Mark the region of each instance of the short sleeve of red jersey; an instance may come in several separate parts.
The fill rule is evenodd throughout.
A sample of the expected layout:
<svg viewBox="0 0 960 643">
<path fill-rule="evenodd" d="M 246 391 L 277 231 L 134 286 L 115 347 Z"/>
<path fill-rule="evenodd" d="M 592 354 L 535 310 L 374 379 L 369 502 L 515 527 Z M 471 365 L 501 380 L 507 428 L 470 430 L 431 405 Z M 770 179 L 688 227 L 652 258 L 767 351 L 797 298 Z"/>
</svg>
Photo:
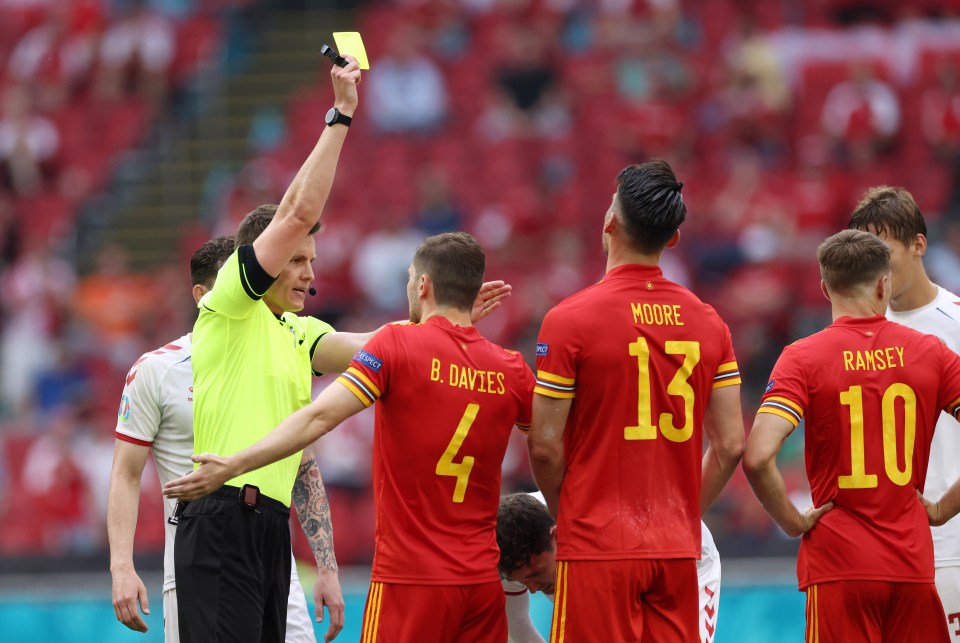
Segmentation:
<svg viewBox="0 0 960 643">
<path fill-rule="evenodd" d="M 571 319 L 563 314 L 564 310 L 555 308 L 548 312 L 542 324 L 536 347 L 536 363 L 537 367 L 535 392 L 548 397 L 567 399 L 575 397 L 577 362 L 581 348 L 580 340 Z"/>
<path fill-rule="evenodd" d="M 515 424 L 523 430 L 528 430 L 532 419 L 532 399 L 536 384 L 536 380 L 531 369 L 521 358 L 522 378 L 519 393 L 521 402 L 520 411 Z"/>
<path fill-rule="evenodd" d="M 716 373 L 714 377 L 713 387 L 714 389 L 741 384 L 741 378 L 733 347 L 731 335 L 728 327 L 723 323 L 722 346 L 722 357 Z"/>
<path fill-rule="evenodd" d="M 795 427 L 799 424 L 804 414 L 805 409 L 808 403 L 808 391 L 800 360 L 796 350 L 793 346 L 788 346 L 781 355 L 776 364 L 771 375 L 757 413 L 767 413 L 779 416 L 787 420 Z"/>
<path fill-rule="evenodd" d="M 960 422 L 960 357 L 940 341 L 940 346 L 944 363 L 943 371 L 941 377 L 941 388 L 938 400 L 941 407 Z"/>
<path fill-rule="evenodd" d="M 343 385 L 349 390 L 367 407 L 371 406 L 387 389 L 388 382 L 390 347 L 394 345 L 395 327 L 387 326 L 380 331 L 357 352 L 352 359 L 348 368 L 336 381 Z"/>
</svg>

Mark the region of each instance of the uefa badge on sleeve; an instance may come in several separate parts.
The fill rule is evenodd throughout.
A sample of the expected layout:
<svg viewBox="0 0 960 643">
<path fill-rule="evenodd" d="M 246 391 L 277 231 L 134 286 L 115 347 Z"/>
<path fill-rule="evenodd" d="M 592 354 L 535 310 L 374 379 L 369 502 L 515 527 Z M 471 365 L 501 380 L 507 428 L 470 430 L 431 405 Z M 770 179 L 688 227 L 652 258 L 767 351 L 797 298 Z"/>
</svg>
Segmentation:
<svg viewBox="0 0 960 643">
<path fill-rule="evenodd" d="M 536 346 L 536 357 L 543 357 L 547 356 L 548 352 L 548 343 L 542 342 L 538 342 Z"/>
</svg>

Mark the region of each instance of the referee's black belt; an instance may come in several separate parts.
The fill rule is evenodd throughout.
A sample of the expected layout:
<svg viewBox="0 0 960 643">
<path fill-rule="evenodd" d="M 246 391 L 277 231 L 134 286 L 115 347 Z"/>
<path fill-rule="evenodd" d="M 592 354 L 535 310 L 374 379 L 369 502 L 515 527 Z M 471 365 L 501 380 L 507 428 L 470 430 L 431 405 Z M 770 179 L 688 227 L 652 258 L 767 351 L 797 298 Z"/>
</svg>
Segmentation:
<svg viewBox="0 0 960 643">
<path fill-rule="evenodd" d="M 205 497 L 222 499 L 237 502 L 241 507 L 252 510 L 265 509 L 288 516 L 290 512 L 289 508 L 281 502 L 261 493 L 258 488 L 252 485 L 246 485 L 242 488 L 229 485 L 225 485 Z"/>
</svg>

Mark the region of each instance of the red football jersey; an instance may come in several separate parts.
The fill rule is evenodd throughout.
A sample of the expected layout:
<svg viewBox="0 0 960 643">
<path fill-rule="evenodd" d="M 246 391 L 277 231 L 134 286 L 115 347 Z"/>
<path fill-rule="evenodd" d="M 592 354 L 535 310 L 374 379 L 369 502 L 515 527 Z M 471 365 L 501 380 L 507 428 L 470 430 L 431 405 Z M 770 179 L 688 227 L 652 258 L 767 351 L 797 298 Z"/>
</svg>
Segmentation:
<svg viewBox="0 0 960 643">
<path fill-rule="evenodd" d="M 499 558 L 495 529 L 500 492 L 501 466 L 513 425 L 529 426 L 534 375 L 519 353 L 506 350 L 484 339 L 474 327 L 458 327 L 438 315 L 421 324 L 389 325 L 377 333 L 353 359 L 350 368 L 337 379 L 368 406 L 377 401 L 373 453 L 373 484 L 376 512 L 375 550 L 371 580 L 386 583 L 465 585 L 498 580 L 497 565 Z"/>
<path fill-rule="evenodd" d="M 699 558 L 701 547 L 699 494 L 701 482 L 702 420 L 712 389 L 741 383 L 728 328 L 713 309 L 683 287 L 664 279 L 659 268 L 629 265 L 612 269 L 602 281 L 561 302 L 544 318 L 537 346 L 537 394 L 558 398 L 574 398 L 564 433 L 566 471 L 561 490 L 557 531 L 558 557 L 565 560 L 606 560 L 648 558 Z"/>
<path fill-rule="evenodd" d="M 758 412 L 779 415 L 796 426 L 804 418 L 806 470 L 815 507 L 832 500 L 836 504 L 802 540 L 797 564 L 800 589 L 809 585 L 838 580 L 866 580 L 933 583 L 934 573 L 932 541 L 926 513 L 916 496 L 916 489 L 923 490 L 931 440 L 941 408 L 957 417 L 960 412 L 960 358 L 937 339 L 876 316 L 867 318 L 841 317 L 824 330 L 787 347 L 776 364 Z"/>
</svg>

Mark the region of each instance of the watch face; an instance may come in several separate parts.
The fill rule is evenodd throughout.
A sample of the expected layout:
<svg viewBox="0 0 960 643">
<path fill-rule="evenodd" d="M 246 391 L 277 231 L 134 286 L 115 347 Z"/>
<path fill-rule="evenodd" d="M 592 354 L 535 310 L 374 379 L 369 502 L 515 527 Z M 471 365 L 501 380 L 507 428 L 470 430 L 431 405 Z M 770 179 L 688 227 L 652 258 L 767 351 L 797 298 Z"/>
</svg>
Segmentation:
<svg viewBox="0 0 960 643">
<path fill-rule="evenodd" d="M 338 114 L 337 110 L 334 108 L 330 108 L 327 112 L 325 118 L 325 122 L 329 125 L 334 123 Z"/>
</svg>

